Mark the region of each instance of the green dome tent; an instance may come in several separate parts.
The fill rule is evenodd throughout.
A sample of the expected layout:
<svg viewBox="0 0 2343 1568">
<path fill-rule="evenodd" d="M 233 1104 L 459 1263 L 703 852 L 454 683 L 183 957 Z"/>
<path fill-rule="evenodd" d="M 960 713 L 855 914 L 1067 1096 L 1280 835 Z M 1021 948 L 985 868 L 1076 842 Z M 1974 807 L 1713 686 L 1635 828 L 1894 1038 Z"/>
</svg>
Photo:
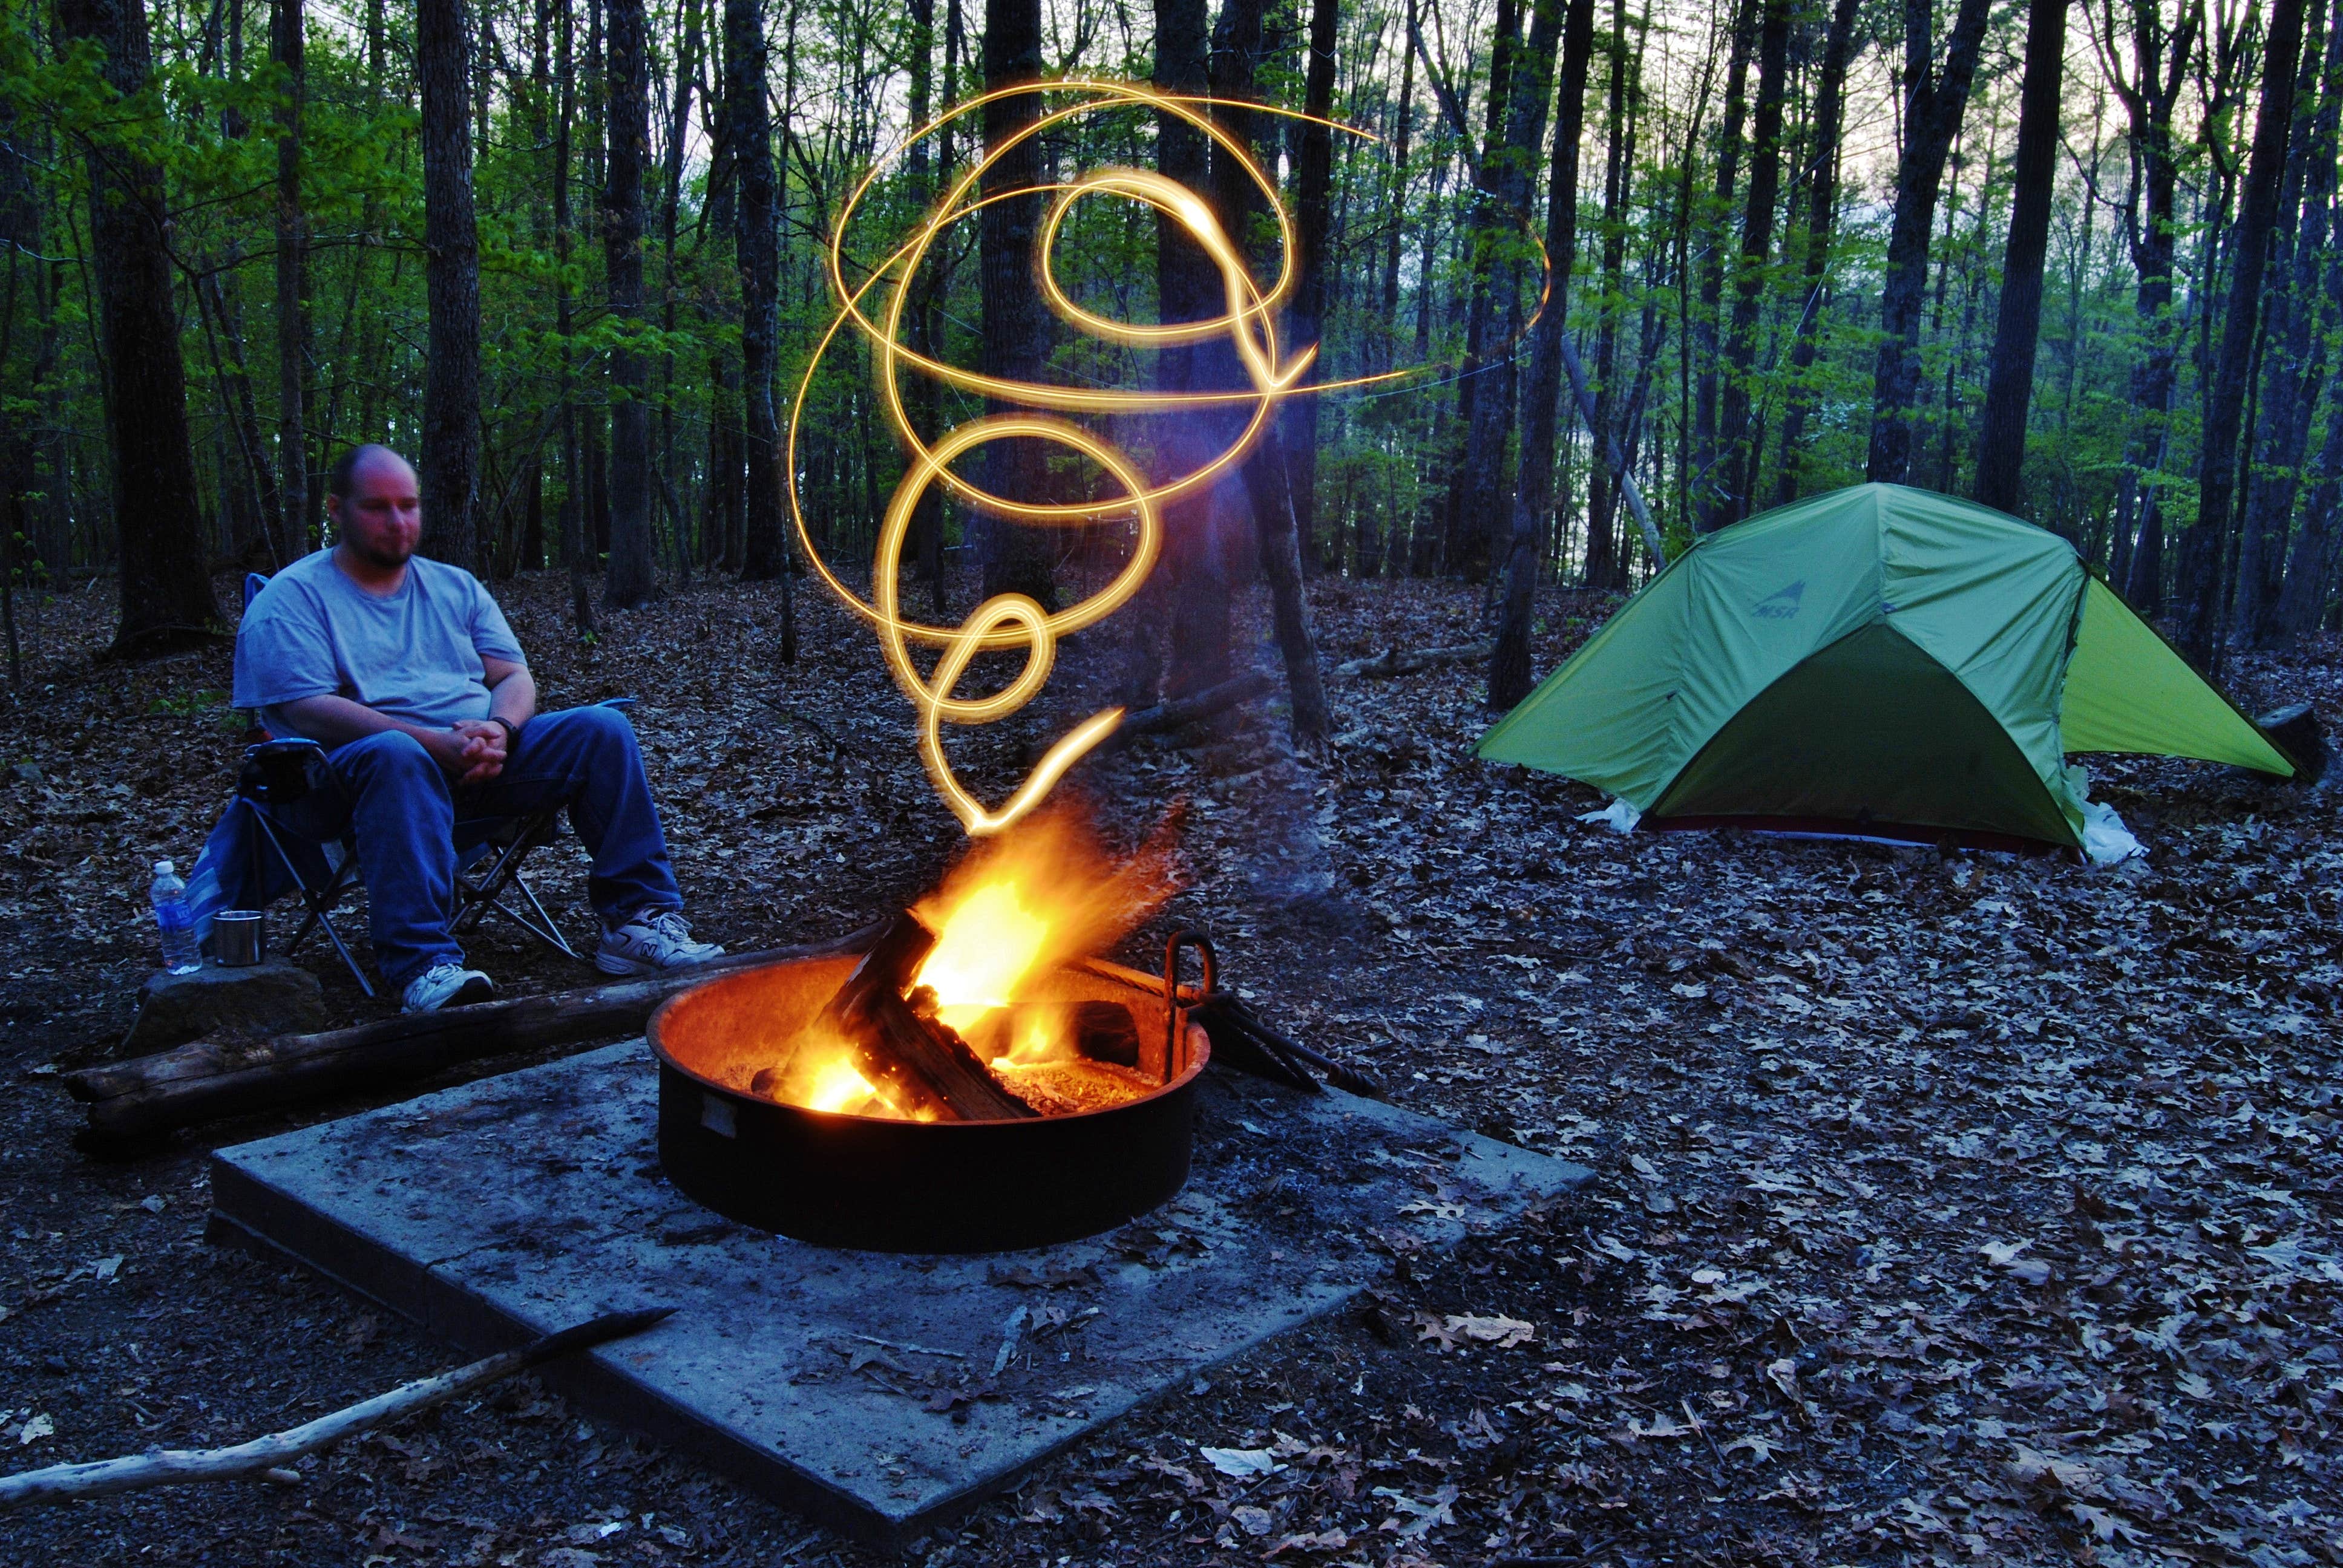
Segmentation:
<svg viewBox="0 0 2343 1568">
<path fill-rule="evenodd" d="M 2054 534 L 1984 507 L 1908 487 L 1866 483 L 1783 507 L 1704 538 L 1664 570 L 1480 742 L 1479 756 L 1572 777 L 1624 799 L 1654 827 L 1745 826 L 1933 841 L 2082 843 L 2087 805 L 2063 759 L 2075 752 L 2149 753 L 2209 759 L 2290 778 L 2292 762 L 2083 565 L 2073 547 Z"/>
</svg>

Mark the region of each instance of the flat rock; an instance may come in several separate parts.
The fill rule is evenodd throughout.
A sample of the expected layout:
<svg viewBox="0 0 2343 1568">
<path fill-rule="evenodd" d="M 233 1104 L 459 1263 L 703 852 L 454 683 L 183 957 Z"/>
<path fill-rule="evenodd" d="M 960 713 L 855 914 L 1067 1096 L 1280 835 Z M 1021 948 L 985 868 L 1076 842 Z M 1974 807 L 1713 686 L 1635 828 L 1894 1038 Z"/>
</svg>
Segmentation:
<svg viewBox="0 0 2343 1568">
<path fill-rule="evenodd" d="M 1404 1110 L 1331 1091 L 1316 1098 L 1213 1071 L 1200 1085 L 1192 1180 L 1173 1201 L 1112 1233 L 1041 1250 L 985 1256 L 917 1256 L 823 1249 L 734 1224 L 687 1200 L 661 1174 L 655 1141 L 656 1071 L 639 1040 L 216 1153 L 212 1166 L 216 1235 L 289 1253 L 478 1354 L 615 1310 L 669 1304 L 678 1313 L 645 1334 L 547 1369 L 546 1377 L 590 1412 L 691 1453 L 831 1525 L 887 1544 L 910 1542 L 1133 1407 L 1175 1394 L 1201 1372 L 1350 1302 L 1403 1253 L 1439 1251 L 1581 1184 L 1584 1169 L 1460 1131 Z"/>
<path fill-rule="evenodd" d="M 182 975 L 156 971 L 141 985 L 139 1010 L 118 1050 L 125 1057 L 148 1054 L 224 1030 L 262 1035 L 315 1032 L 331 1023 L 319 981 L 309 971 L 280 960 L 229 969 L 207 959 L 198 970 Z"/>
</svg>

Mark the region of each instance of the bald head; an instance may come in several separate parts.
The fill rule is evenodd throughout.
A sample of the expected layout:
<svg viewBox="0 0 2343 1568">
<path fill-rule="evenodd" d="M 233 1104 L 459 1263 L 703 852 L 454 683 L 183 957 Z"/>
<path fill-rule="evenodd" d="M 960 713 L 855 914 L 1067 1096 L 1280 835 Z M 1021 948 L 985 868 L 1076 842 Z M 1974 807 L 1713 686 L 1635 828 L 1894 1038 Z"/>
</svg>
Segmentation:
<svg viewBox="0 0 2343 1568">
<path fill-rule="evenodd" d="M 378 443 L 350 447 L 337 458 L 327 474 L 327 511 L 338 533 L 346 564 L 366 572 L 400 578 L 419 540 L 421 527 L 418 483 L 413 467 L 394 450 Z"/>
</svg>

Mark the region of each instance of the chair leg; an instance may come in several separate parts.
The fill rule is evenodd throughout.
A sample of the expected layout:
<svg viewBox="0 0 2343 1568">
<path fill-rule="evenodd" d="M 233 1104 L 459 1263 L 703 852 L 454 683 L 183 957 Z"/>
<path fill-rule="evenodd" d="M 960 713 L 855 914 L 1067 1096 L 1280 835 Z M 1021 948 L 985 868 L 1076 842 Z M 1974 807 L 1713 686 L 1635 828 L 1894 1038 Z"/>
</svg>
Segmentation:
<svg viewBox="0 0 2343 1568">
<path fill-rule="evenodd" d="M 355 860 L 346 859 L 336 869 L 323 891 L 313 890 L 301 875 L 298 867 L 277 837 L 265 812 L 255 810 L 254 816 L 269 845 L 277 855 L 307 911 L 304 923 L 283 950 L 289 959 L 314 929 L 321 926 L 365 996 L 375 999 L 376 990 L 332 922 L 330 910 L 355 876 Z"/>
<path fill-rule="evenodd" d="M 551 838 L 558 806 L 530 818 L 485 869 L 477 874 L 459 877 L 457 897 L 459 907 L 450 929 L 458 935 L 474 928 L 491 910 L 514 921 L 548 947 L 573 960 L 584 961 L 521 875 L 523 859 Z M 531 912 L 523 912 L 506 901 L 507 893 L 517 889 Z"/>
<path fill-rule="evenodd" d="M 568 940 L 525 879 L 515 873 L 512 885 L 518 889 L 541 925 L 531 927 L 541 939 L 548 941 L 571 959 L 582 960 L 582 957 Z M 518 919 L 499 901 L 497 907 L 512 918 Z"/>
</svg>

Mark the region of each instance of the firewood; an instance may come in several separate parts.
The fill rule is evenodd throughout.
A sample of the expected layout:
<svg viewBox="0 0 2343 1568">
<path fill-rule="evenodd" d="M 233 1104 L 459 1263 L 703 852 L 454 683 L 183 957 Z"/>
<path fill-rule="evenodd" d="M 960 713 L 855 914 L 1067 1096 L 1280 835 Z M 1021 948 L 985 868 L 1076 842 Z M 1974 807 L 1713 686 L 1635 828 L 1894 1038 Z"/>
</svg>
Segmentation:
<svg viewBox="0 0 2343 1568">
<path fill-rule="evenodd" d="M 1039 1112 L 999 1083 L 960 1038 L 932 1017 L 917 1014 L 902 995 L 917 966 L 934 944 L 935 937 L 906 912 L 893 919 L 800 1039 L 816 1041 L 833 1037 L 846 1041 L 863 1077 L 884 1088 L 905 1112 L 948 1121 L 990 1121 L 1035 1117 Z"/>
<path fill-rule="evenodd" d="M 873 926 L 829 941 L 732 956 L 689 970 L 586 989 L 392 1018 L 336 1030 L 242 1043 L 208 1040 L 153 1055 L 101 1064 L 64 1075 L 65 1088 L 86 1106 L 87 1130 L 104 1143 L 232 1116 L 422 1078 L 463 1062 L 530 1049 L 620 1038 L 640 1030 L 665 999 L 721 972 L 760 964 L 860 950 L 878 933 Z"/>
<path fill-rule="evenodd" d="M 63 1464 L 0 1478 L 0 1510 L 103 1496 L 166 1485 L 264 1475 L 276 1480 L 287 1462 L 321 1451 L 351 1436 L 430 1408 L 455 1396 L 558 1358 L 637 1333 L 670 1316 L 675 1308 L 659 1308 L 607 1315 L 542 1338 L 520 1349 L 492 1355 L 450 1372 L 410 1382 L 385 1393 L 288 1430 L 230 1447 L 194 1451 L 161 1450 L 110 1460 Z"/>
</svg>

